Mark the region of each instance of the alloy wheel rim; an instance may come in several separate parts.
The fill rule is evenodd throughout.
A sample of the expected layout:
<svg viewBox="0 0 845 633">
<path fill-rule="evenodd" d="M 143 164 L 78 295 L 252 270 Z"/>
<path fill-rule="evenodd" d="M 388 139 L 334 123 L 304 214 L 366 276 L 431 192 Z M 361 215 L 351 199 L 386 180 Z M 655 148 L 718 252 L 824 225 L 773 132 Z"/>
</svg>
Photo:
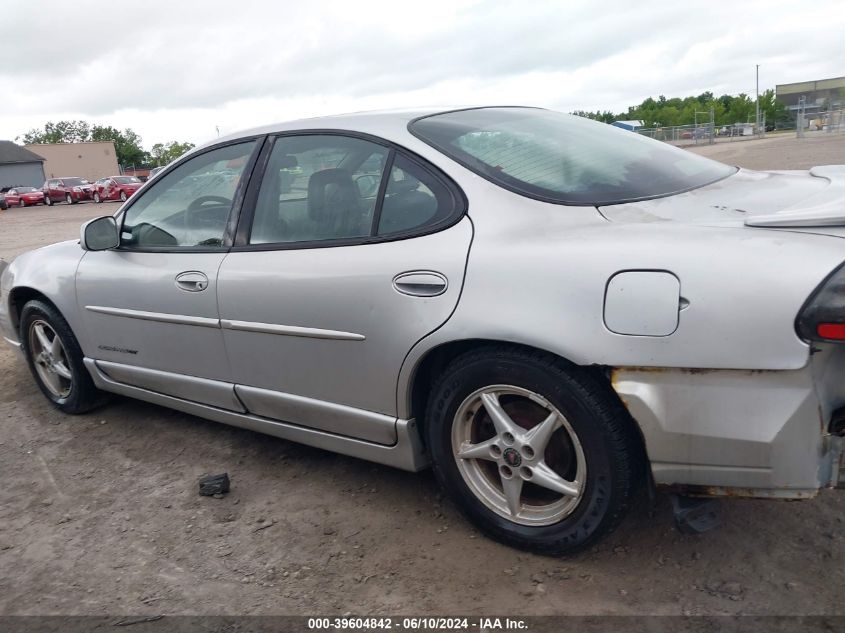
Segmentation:
<svg viewBox="0 0 845 633">
<path fill-rule="evenodd" d="M 63 398 L 68 396 L 72 390 L 73 382 L 65 349 L 60 338 L 55 331 L 46 321 L 38 320 L 32 323 L 29 330 L 29 338 L 30 348 L 35 368 L 42 383 L 49 392 L 57 398 Z"/>
<path fill-rule="evenodd" d="M 587 464 L 579 439 L 564 415 L 546 399 L 533 391 L 510 385 L 491 385 L 473 392 L 459 406 L 453 421 L 451 438 L 453 454 L 462 477 L 475 496 L 489 509 L 511 522 L 529 526 L 551 525 L 571 514 L 581 501 L 585 488 Z"/>
</svg>

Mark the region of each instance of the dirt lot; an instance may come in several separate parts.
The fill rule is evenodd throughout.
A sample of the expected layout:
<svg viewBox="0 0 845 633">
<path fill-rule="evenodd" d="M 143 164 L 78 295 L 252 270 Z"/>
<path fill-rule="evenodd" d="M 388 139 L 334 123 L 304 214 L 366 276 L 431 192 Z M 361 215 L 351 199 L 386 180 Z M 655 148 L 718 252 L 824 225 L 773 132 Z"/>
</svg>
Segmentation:
<svg viewBox="0 0 845 633">
<path fill-rule="evenodd" d="M 477 534 L 439 494 L 430 473 L 410 474 L 224 426 L 143 403 L 118 398 L 93 414 L 72 418 L 56 413 L 38 392 L 24 364 L 7 348 L 0 349 L 0 604 L 1 614 L 410 614 L 845 614 L 840 594 L 845 583 L 845 493 L 826 492 L 807 502 L 721 501 L 722 528 L 702 536 L 683 536 L 673 528 L 668 499 L 661 498 L 651 518 L 645 496 L 616 533 L 592 550 L 564 560 L 527 555 L 492 542 Z M 695 151 L 749 167 L 800 168 L 826 163 L 845 163 L 845 137 L 799 140 L 788 138 L 720 144 Z M 7 259 L 38 244 L 76 236 L 82 220 L 107 212 L 104 206 L 87 204 L 0 212 L 0 256 Z M 198 476 L 224 470 L 232 475 L 233 493 L 220 500 L 196 495 Z"/>
</svg>

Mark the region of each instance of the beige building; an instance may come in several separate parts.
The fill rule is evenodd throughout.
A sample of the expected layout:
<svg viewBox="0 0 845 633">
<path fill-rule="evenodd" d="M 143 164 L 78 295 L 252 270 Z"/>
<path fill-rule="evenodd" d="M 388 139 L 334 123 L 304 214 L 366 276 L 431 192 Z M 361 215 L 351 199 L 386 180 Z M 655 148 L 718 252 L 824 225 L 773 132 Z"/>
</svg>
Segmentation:
<svg viewBox="0 0 845 633">
<path fill-rule="evenodd" d="M 98 141 L 94 142 L 45 144 L 33 144 L 24 146 L 45 159 L 43 166 L 45 178 L 70 177 L 74 176 L 84 178 L 92 182 L 100 178 L 117 175 L 120 173 L 117 162 L 114 144 L 112 141 Z"/>
<path fill-rule="evenodd" d="M 776 98 L 791 110 L 798 109 L 800 98 L 804 97 L 805 106 L 811 109 L 819 107 L 838 109 L 845 107 L 845 77 L 840 77 L 787 84 L 777 84 L 776 89 Z"/>
</svg>

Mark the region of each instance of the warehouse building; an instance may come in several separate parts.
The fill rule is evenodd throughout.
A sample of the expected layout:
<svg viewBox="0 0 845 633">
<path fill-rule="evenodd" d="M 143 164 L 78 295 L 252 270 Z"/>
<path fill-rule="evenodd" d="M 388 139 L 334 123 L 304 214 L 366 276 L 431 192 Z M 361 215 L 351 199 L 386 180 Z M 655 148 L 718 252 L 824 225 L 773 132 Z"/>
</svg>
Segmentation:
<svg viewBox="0 0 845 633">
<path fill-rule="evenodd" d="M 39 188 L 44 184 L 45 178 L 43 166 L 44 160 L 41 156 L 11 141 L 0 141 L 0 189 L 18 186 L 30 186 Z"/>
<path fill-rule="evenodd" d="M 788 110 L 793 111 L 798 109 L 801 98 L 804 97 L 805 110 L 835 110 L 845 107 L 845 77 L 824 79 L 787 84 L 780 84 L 776 86 L 776 98 L 786 106 Z"/>
<path fill-rule="evenodd" d="M 94 142 L 41 144 L 25 145 L 27 149 L 31 150 L 44 158 L 44 172 L 47 178 L 74 177 L 81 177 L 91 182 L 104 177 L 120 174 L 116 157 L 115 147 L 113 141 L 98 141 Z"/>
</svg>

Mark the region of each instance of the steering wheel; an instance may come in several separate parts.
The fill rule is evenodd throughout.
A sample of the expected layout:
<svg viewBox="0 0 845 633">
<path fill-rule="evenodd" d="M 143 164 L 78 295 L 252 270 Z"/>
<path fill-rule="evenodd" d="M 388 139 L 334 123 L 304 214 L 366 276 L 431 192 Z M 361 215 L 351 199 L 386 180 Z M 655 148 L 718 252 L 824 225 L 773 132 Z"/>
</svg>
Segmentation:
<svg viewBox="0 0 845 633">
<path fill-rule="evenodd" d="M 192 211 L 197 210 L 207 203 L 216 203 L 224 205 L 232 205 L 232 200 L 221 196 L 209 195 L 201 196 L 191 202 L 186 211 Z"/>
</svg>

